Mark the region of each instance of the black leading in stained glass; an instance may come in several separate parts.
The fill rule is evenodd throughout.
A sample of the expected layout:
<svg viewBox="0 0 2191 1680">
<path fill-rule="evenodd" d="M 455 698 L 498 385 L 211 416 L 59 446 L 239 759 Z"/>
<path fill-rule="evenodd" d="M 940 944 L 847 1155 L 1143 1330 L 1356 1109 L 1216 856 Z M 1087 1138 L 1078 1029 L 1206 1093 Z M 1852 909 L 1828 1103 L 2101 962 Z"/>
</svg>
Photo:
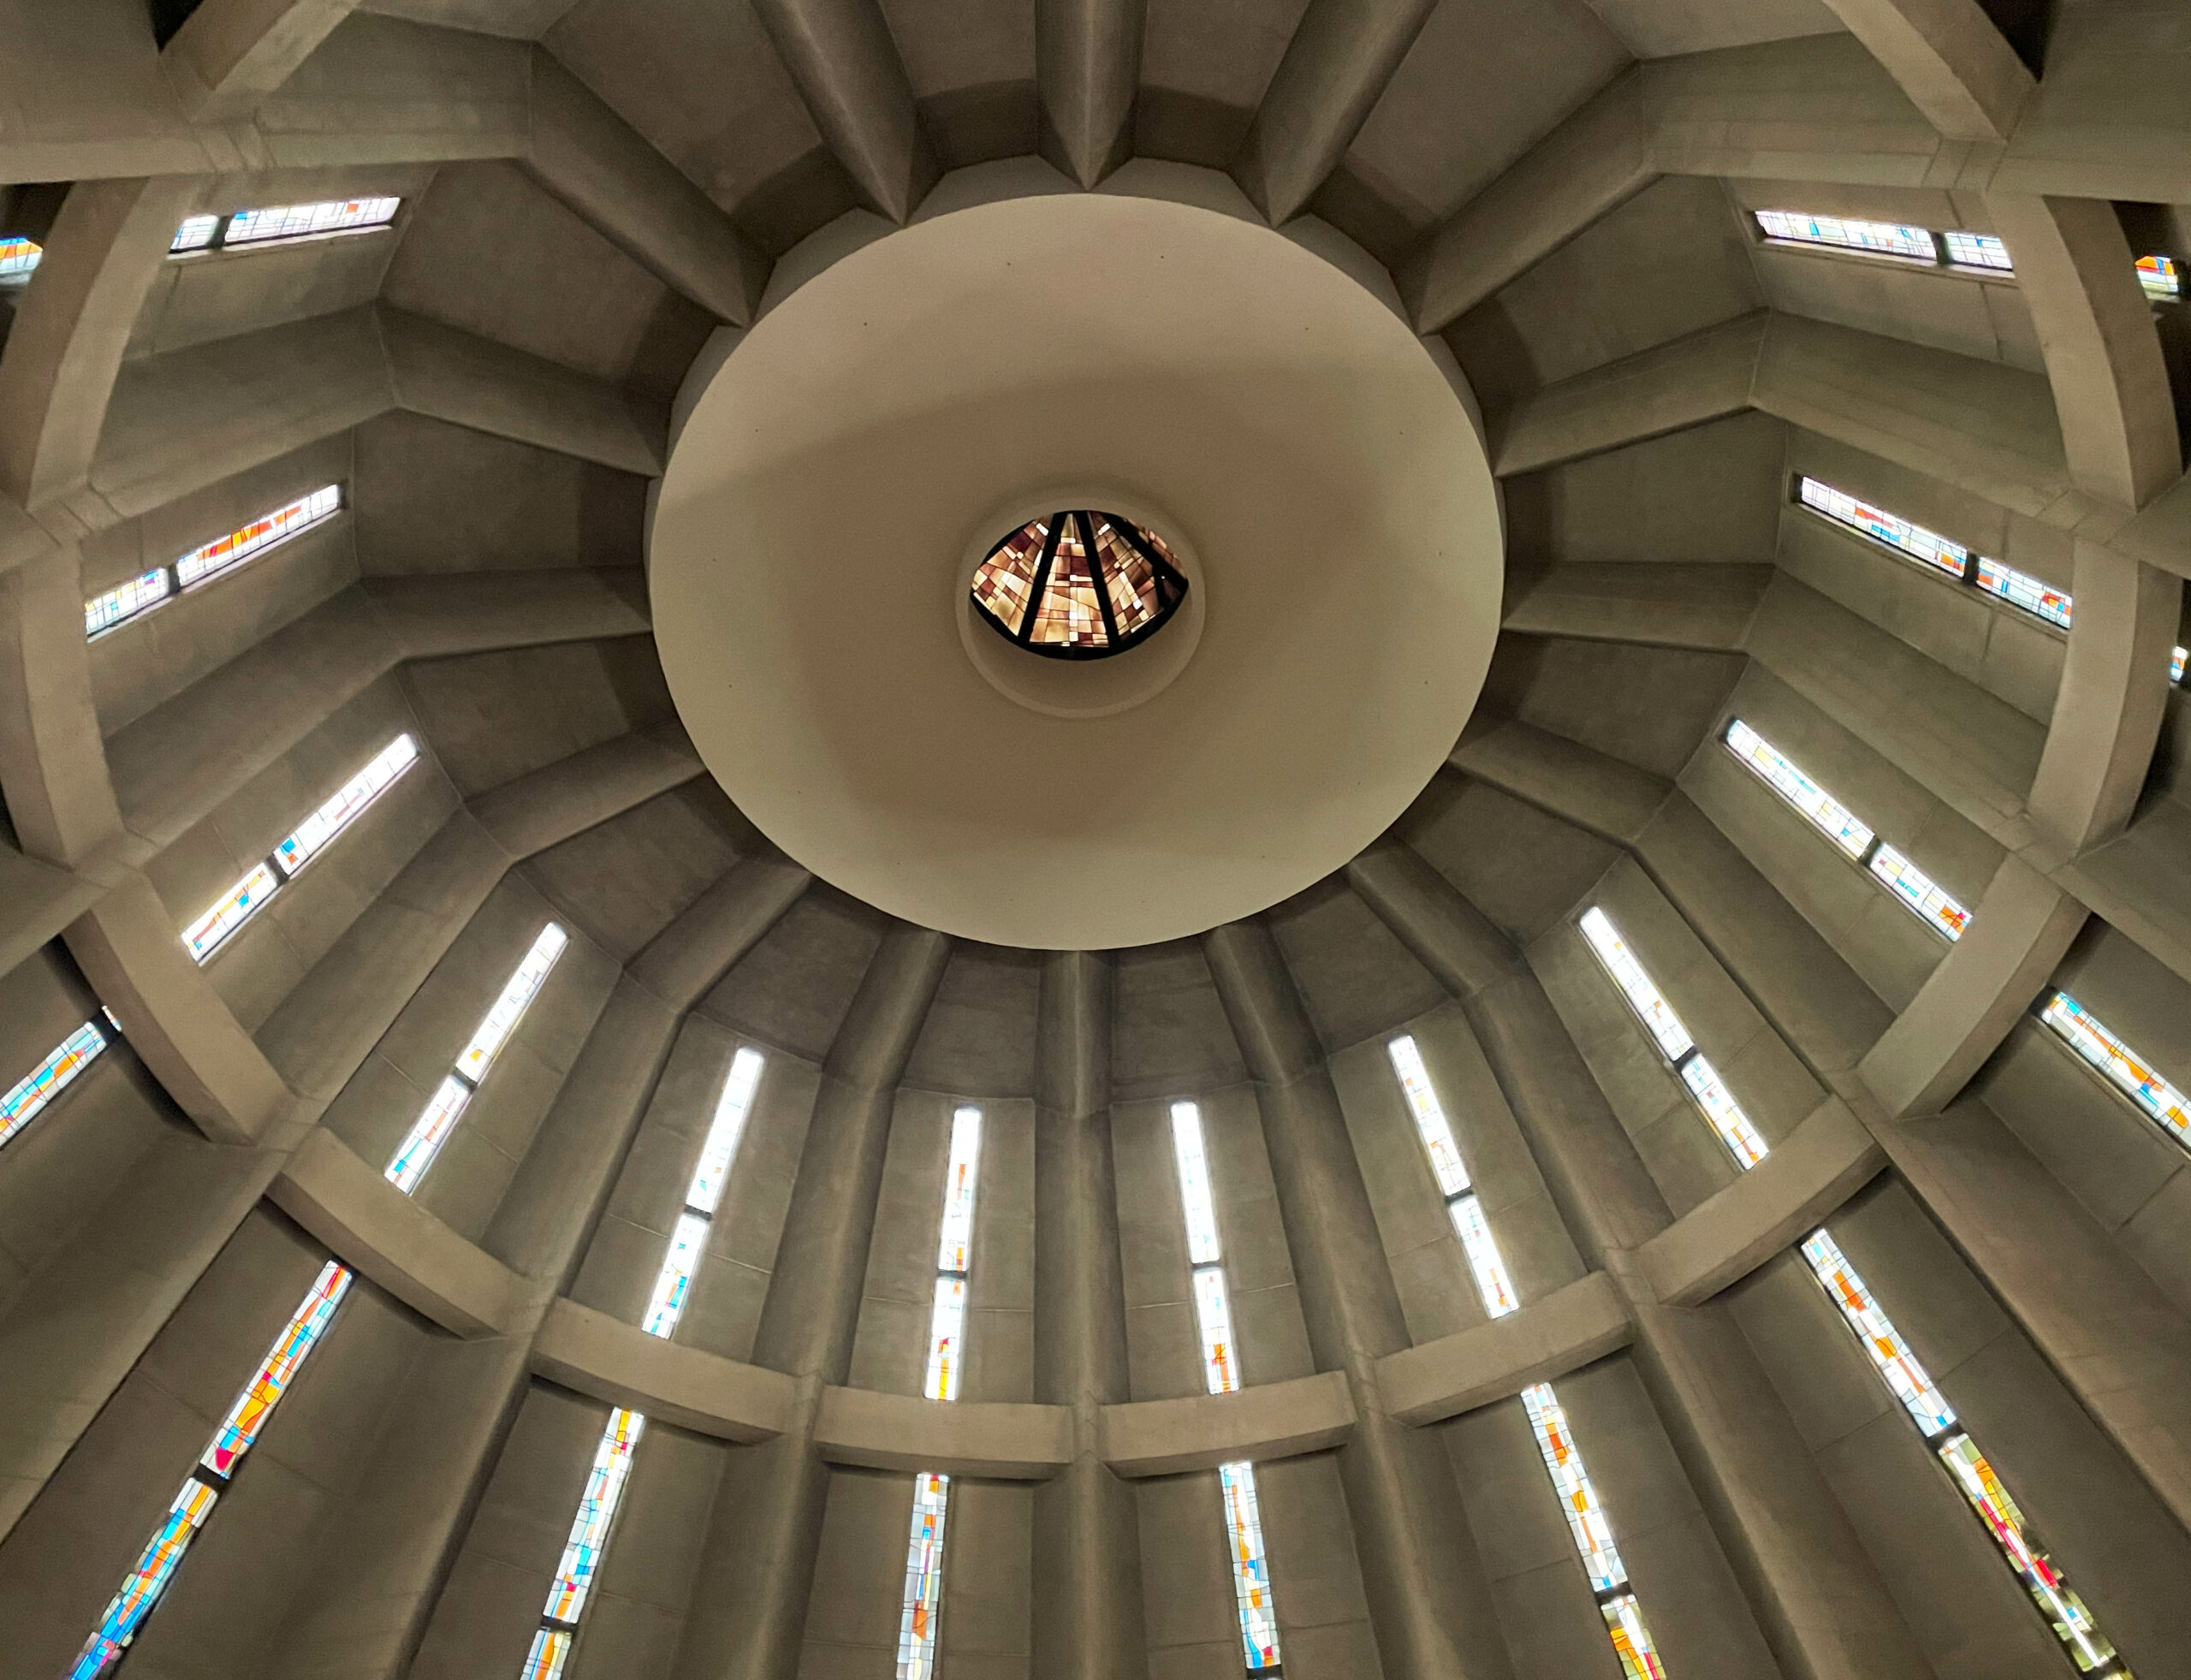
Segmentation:
<svg viewBox="0 0 2191 1680">
<path fill-rule="evenodd" d="M 1155 632 L 1184 600 L 1189 585 L 1161 537 L 1113 513 L 1069 509 L 1027 524 L 997 543 L 977 570 L 970 590 L 975 608 L 1000 635 L 1032 652 L 1060 659 L 1096 659 L 1122 652 Z"/>
</svg>

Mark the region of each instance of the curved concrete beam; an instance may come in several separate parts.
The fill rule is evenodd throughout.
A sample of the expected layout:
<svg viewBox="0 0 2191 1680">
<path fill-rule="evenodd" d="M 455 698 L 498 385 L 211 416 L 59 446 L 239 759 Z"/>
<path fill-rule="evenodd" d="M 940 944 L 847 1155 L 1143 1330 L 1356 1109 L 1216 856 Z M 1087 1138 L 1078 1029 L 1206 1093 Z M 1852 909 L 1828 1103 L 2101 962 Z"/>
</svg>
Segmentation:
<svg viewBox="0 0 2191 1680">
<path fill-rule="evenodd" d="M 467 1339 L 513 1333 L 524 1324 L 526 1291 L 525 1281 L 423 1208 L 330 1133 L 316 1130 L 289 1158 L 268 1190 L 271 1199 L 342 1261 L 442 1327 Z"/>
<path fill-rule="evenodd" d="M 768 259 L 704 193 L 546 50 L 536 49 L 531 61 L 532 140 L 525 167 L 551 193 L 678 292 L 724 322 L 749 326 L 770 269 Z"/>
<path fill-rule="evenodd" d="M 1256 1385 L 1227 1394 L 1108 1404 L 1101 1409 L 1101 1436 L 1103 1461 L 1118 1475 L 1131 1478 L 1172 1475 L 1242 1460 L 1260 1462 L 1323 1450 L 1346 1440 L 1357 1424 L 1357 1415 L 1344 1373 L 1327 1372 L 1282 1382 Z"/>
<path fill-rule="evenodd" d="M 202 0 L 163 49 L 161 58 L 186 115 L 194 122 L 218 121 L 247 114 L 261 98 L 280 86 L 355 8 L 359 0 Z"/>
<path fill-rule="evenodd" d="M 1844 1102 L 1830 1096 L 1753 1169 L 1739 1176 L 1647 1242 L 1636 1253 L 1642 1276 L 1662 1304 L 1697 1307 L 1792 1244 L 1847 1201 L 1886 1167 L 1886 1155 Z"/>
<path fill-rule="evenodd" d="M 1041 105 L 1041 154 L 1085 188 L 1091 188 L 1131 155 L 1133 111 L 1138 81 L 1147 0 L 1036 0 L 1036 80 Z"/>
<path fill-rule="evenodd" d="M 530 1363 L 535 1374 L 582 1394 L 642 1412 L 648 1417 L 722 1440 L 745 1443 L 769 1440 L 782 1433 L 790 1416 L 794 1384 L 781 1374 L 716 1356 L 660 1337 L 561 1297 L 551 1303 L 533 1340 Z"/>
<path fill-rule="evenodd" d="M 814 1450 L 828 1463 L 904 1471 L 929 1470 L 1007 1480 L 1046 1480 L 1060 1472 L 1073 1458 L 1072 1412 L 1067 1407 L 1027 1404 L 946 1402 L 846 1387 L 825 1387 L 813 1429 Z"/>
<path fill-rule="evenodd" d="M 531 857 L 704 774 L 704 766 L 688 745 L 634 733 L 599 743 L 469 801 L 473 816 L 514 863 Z"/>
<path fill-rule="evenodd" d="M 2037 82 L 1976 0 L 1826 0 L 1830 9 L 1873 56 L 1943 136 L 1957 140 L 1999 143 L 2008 140 Z"/>
<path fill-rule="evenodd" d="M 769 34 L 820 132 L 870 207 L 902 226 L 941 173 L 920 126 L 907 74 L 877 0 L 752 0 L 753 9 Z"/>
<path fill-rule="evenodd" d="M 1673 791 L 1671 782 L 1585 745 L 1518 721 L 1485 720 L 1485 727 L 1470 727 L 1448 757 L 1447 765 L 1462 775 L 1507 793 L 1575 826 L 1632 850 Z"/>
<path fill-rule="evenodd" d="M 48 546 L 41 554 L 0 576 L 0 787 L 16 839 L 30 857 L 68 869 L 91 865 L 122 834 L 119 808 L 101 741 L 83 632 L 82 596 L 75 549 Z"/>
<path fill-rule="evenodd" d="M 1380 1388 L 1393 1416 L 1413 1425 L 1430 1424 L 1515 1394 L 1529 1384 L 1559 1377 L 1629 1345 L 1635 1331 L 1627 1306 L 1610 1275 L 1594 1271 L 1531 1305 L 1461 1332 L 1387 1356 L 1378 1362 Z"/>
<path fill-rule="evenodd" d="M 1233 176 L 1274 227 L 1290 220 L 1307 205 L 1350 147 L 1434 8 L 1437 0 L 1314 0 L 1303 15 L 1231 166 Z"/>
</svg>

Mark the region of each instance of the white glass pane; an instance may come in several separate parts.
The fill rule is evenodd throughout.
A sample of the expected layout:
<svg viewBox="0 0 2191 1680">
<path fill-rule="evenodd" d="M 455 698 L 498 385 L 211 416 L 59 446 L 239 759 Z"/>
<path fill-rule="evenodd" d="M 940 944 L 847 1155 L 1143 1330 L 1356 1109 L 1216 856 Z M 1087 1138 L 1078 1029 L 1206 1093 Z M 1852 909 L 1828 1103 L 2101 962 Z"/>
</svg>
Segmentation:
<svg viewBox="0 0 2191 1680">
<path fill-rule="evenodd" d="M 567 944 L 567 937 L 559 925 L 550 923 L 543 929 L 457 1060 L 456 1069 L 476 1085 L 479 1083 Z"/>
<path fill-rule="evenodd" d="M 2013 265 L 2004 243 L 1994 235 L 1963 231 L 1949 231 L 1945 235 L 1951 263 L 1961 265 L 1979 267 L 2004 272 L 2012 270 Z"/>
<path fill-rule="evenodd" d="M 1861 858 L 1874 836 L 1873 831 L 1743 720 L 1737 718 L 1730 724 L 1724 740 L 1730 751 L 1810 822 L 1850 858 Z"/>
<path fill-rule="evenodd" d="M 2036 617 L 2066 631 L 2072 625 L 2072 597 L 2030 575 L 1981 555 L 1976 579 L 1980 588 Z"/>
<path fill-rule="evenodd" d="M 947 1475 L 923 1472 L 916 1477 L 896 1669 L 897 1680 L 935 1680 L 949 1483 Z"/>
<path fill-rule="evenodd" d="M 281 883 L 270 865 L 262 862 L 235 884 L 223 898 L 184 930 L 182 939 L 195 960 L 201 963 L 263 903 L 277 891 Z"/>
<path fill-rule="evenodd" d="M 1494 1319 L 1517 1310 L 1519 1300 L 1484 1217 L 1478 1198 L 1471 1193 L 1456 1198 L 1448 1205 L 1451 1216 L 1471 1267 L 1487 1314 Z"/>
<path fill-rule="evenodd" d="M 235 213 L 223 242 L 229 247 L 380 226 L 392 220 L 401 200 L 395 197 L 371 198 L 245 210 Z"/>
<path fill-rule="evenodd" d="M 1413 1037 L 1405 1035 L 1390 1041 L 1388 1053 L 1428 1153 L 1442 1193 L 1449 1197 L 1470 1188 L 1470 1180 Z"/>
<path fill-rule="evenodd" d="M 0 1147 L 19 1135 L 106 1047 L 107 1041 L 94 1024 L 88 1022 L 79 1027 L 0 1099 Z"/>
<path fill-rule="evenodd" d="M 418 750 L 412 736 L 407 733 L 398 736 L 347 784 L 277 846 L 273 855 L 286 876 L 293 876 L 335 838 L 383 791 L 418 760 Z"/>
<path fill-rule="evenodd" d="M 1222 1271 L 1214 1266 L 1196 1269 L 1191 1275 L 1208 1389 L 1212 1394 L 1236 1392 L 1241 1386 L 1227 1297 Z"/>
<path fill-rule="evenodd" d="M 2178 1143 L 2191 1149 L 2191 1101 L 2111 1030 L 2066 993 L 2055 992 L 2042 1012 L 2042 1019 L 2085 1060 L 2165 1131 Z"/>
<path fill-rule="evenodd" d="M 1637 1599 L 1631 1592 L 1603 1600 L 1600 1606 L 1625 1680 L 1667 1680 L 1667 1672 L 1654 1643 Z"/>
<path fill-rule="evenodd" d="M 171 580 L 164 568 L 152 570 L 85 603 L 86 638 L 92 638 L 159 604 L 171 594 Z"/>
<path fill-rule="evenodd" d="M 1627 947 L 1601 909 L 1593 906 L 1582 916 L 1579 924 L 1584 936 L 1627 998 L 1669 1060 L 1677 1061 L 1692 1048 L 1694 1042 L 1670 1005 Z"/>
<path fill-rule="evenodd" d="M 1869 254 L 1900 257 L 1936 262 L 1937 251 L 1929 230 L 1911 225 L 1887 223 L 1778 210 L 1755 211 L 1760 229 L 1770 238 L 1856 251 Z"/>
<path fill-rule="evenodd" d="M 658 1273 L 642 1327 L 647 1334 L 667 1339 L 674 1333 L 689 1297 L 692 1279 L 704 1254 L 710 1222 L 705 1216 L 688 1212 L 681 1214 L 673 1232 L 664 1261 Z"/>
<path fill-rule="evenodd" d="M 1893 846 L 1882 844 L 1867 867 L 1889 889 L 1897 899 L 1937 931 L 1951 940 L 1960 939 L 1971 913 L 1939 887 Z"/>
<path fill-rule="evenodd" d="M 1808 477 L 1801 479 L 1800 499 L 1807 506 L 1832 519 L 1960 579 L 1968 568 L 1968 550 L 1899 516 L 1870 506 L 1835 488 Z"/>
<path fill-rule="evenodd" d="M 42 246 L 26 238 L 11 236 L 0 239 L 0 283 L 19 283 L 27 279 L 28 275 L 36 269 L 42 258 Z"/>
<path fill-rule="evenodd" d="M 2149 297 L 2162 300 L 2174 300 L 2181 295 L 2181 274 L 2172 258 L 2157 253 L 2138 258 L 2135 266 L 2141 288 Z"/>
<path fill-rule="evenodd" d="M 969 1106 L 957 1108 L 953 1118 L 939 1240 L 938 1271 L 963 1273 L 970 1269 L 982 1118 L 979 1108 Z"/>
<path fill-rule="evenodd" d="M 192 216 L 181 223 L 170 243 L 170 253 L 175 253 L 200 249 L 211 245 L 217 231 L 221 219 L 219 215 Z"/>
<path fill-rule="evenodd" d="M 407 1194 L 412 1193 L 435 1159 L 468 1103 L 471 1089 L 453 1075 L 446 1077 L 385 1171 L 386 1178 Z"/>
<path fill-rule="evenodd" d="M 543 1619 L 570 1628 L 577 1624 L 597 1574 L 614 1518 L 629 1476 L 633 1454 L 644 1430 L 645 1418 L 635 1412 L 621 1408 L 613 1411 L 598 1444 L 581 1500 L 546 1600 Z"/>
<path fill-rule="evenodd" d="M 1215 1263 L 1221 1257 L 1198 1107 L 1189 1101 L 1172 1103 L 1170 1113 L 1186 1230 L 1191 1265 Z"/>
<path fill-rule="evenodd" d="M 750 1048 L 741 1048 L 734 1055 L 686 1198 L 686 1206 L 710 1214 L 716 1210 L 735 1157 L 765 1060 L 760 1053 Z"/>
</svg>

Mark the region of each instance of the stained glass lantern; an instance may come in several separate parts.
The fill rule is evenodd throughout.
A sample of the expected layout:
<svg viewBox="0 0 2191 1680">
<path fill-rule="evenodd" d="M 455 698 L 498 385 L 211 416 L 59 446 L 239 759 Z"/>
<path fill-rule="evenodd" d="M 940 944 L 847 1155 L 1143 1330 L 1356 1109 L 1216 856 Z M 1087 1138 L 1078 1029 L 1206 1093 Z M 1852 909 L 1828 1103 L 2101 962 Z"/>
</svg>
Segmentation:
<svg viewBox="0 0 2191 1680">
<path fill-rule="evenodd" d="M 1070 509 L 1030 522 L 999 542 L 986 556 L 971 582 L 971 599 L 983 619 L 1005 638 L 1036 654 L 1060 659 L 1097 659 L 1124 652 L 1155 632 L 1176 612 L 1189 586 L 1161 537 L 1115 513 Z"/>
</svg>

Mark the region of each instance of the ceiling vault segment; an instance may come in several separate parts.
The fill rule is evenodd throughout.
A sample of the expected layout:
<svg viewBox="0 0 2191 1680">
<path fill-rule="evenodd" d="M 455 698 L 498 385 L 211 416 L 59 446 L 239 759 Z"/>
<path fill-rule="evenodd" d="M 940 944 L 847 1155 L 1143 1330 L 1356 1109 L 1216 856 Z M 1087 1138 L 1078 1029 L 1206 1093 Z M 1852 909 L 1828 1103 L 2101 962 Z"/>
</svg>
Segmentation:
<svg viewBox="0 0 2191 1680">
<path fill-rule="evenodd" d="M 1092 188 L 1132 155 L 1134 112 L 1140 69 L 1148 0 L 1036 0 L 1036 80 L 1041 106 L 1041 153 L 1084 188 Z"/>
<path fill-rule="evenodd" d="M 187 115 L 195 122 L 217 122 L 247 116 L 261 98 L 278 88 L 353 10 L 359 0 L 202 0 L 162 51 L 162 60 Z"/>
<path fill-rule="evenodd" d="M 819 130 L 871 208 L 902 226 L 940 176 L 941 169 L 920 124 L 907 73 L 877 0 L 752 0 L 757 13 Z"/>
</svg>

